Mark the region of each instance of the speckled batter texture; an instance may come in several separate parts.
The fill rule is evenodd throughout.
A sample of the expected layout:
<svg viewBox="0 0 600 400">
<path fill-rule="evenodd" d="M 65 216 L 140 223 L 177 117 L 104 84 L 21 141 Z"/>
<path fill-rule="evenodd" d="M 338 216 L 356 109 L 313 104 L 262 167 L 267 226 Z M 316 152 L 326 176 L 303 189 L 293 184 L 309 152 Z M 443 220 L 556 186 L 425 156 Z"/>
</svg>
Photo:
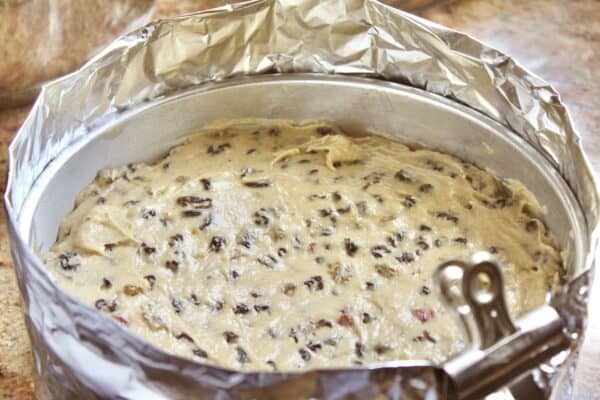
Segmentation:
<svg viewBox="0 0 600 400">
<path fill-rule="evenodd" d="M 287 371 L 305 368 L 350 366 L 397 359 L 428 359 L 439 361 L 465 347 L 456 324 L 433 291 L 432 274 L 440 263 L 451 259 L 468 260 L 475 251 L 486 250 L 494 254 L 502 265 L 510 310 L 514 316 L 540 305 L 551 287 L 560 283 L 561 257 L 541 219 L 541 207 L 518 182 L 497 180 L 489 173 L 453 157 L 424 149 L 415 150 L 381 136 L 349 137 L 333 125 L 317 123 L 297 125 L 274 122 L 270 125 L 232 125 L 194 135 L 155 165 L 139 164 L 104 171 L 77 198 L 74 211 L 61 222 L 57 242 L 43 258 L 62 288 L 166 351 L 234 369 Z"/>
</svg>

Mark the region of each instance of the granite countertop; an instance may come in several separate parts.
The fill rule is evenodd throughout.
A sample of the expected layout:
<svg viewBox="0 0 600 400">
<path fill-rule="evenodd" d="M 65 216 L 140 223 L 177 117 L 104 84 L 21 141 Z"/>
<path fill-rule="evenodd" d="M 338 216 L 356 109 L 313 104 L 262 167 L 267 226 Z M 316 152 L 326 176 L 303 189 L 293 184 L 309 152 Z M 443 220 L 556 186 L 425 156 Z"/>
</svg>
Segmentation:
<svg viewBox="0 0 600 400">
<path fill-rule="evenodd" d="M 431 0 L 386 0 L 389 4 L 419 11 L 426 18 L 470 34 L 513 56 L 526 67 L 554 85 L 561 94 L 569 108 L 576 126 L 582 135 L 585 149 L 596 171 L 600 171 L 600 138 L 594 135 L 600 130 L 600 1 L 596 0 L 471 0 L 458 0 L 436 8 L 427 7 Z M 0 399 L 33 399 L 32 365 L 29 344 L 20 306 L 20 299 L 8 246 L 5 214 L 0 212 Z M 600 375 L 600 281 L 597 278 L 590 306 L 590 320 L 576 375 L 574 398 L 583 400 L 600 398 L 600 391 L 597 381 Z M 29 110 L 25 108 L 0 111 L 0 185 L 5 188 L 7 147 Z M 157 0 L 157 16 L 175 15 L 183 12 L 222 5 L 224 0 Z"/>
</svg>

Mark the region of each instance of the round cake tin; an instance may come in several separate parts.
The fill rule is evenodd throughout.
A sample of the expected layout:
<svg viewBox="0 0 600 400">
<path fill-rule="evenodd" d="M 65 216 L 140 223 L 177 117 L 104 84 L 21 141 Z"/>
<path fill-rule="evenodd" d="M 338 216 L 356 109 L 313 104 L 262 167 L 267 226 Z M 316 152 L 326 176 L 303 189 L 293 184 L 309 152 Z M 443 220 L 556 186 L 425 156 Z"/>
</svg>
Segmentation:
<svg viewBox="0 0 600 400">
<path fill-rule="evenodd" d="M 508 56 L 468 36 L 392 8 L 374 0 L 254 0 L 222 8 L 153 22 L 116 40 L 76 72 L 46 85 L 11 145 L 8 183 L 5 199 L 11 248 L 35 363 L 37 397 L 41 399 L 191 399 L 477 399 L 508 385 L 494 399 L 569 398 L 570 384 L 584 330 L 600 220 L 600 197 L 594 176 L 568 114 L 556 90 Z M 527 314 L 503 318 L 507 329 L 491 329 L 494 341 L 487 337 L 485 347 L 474 343 L 438 366 L 424 360 L 401 360 L 344 369 L 309 370 L 296 373 L 257 373 L 229 370 L 173 356 L 141 340 L 123 326 L 60 290 L 39 258 L 55 241 L 60 220 L 72 210 L 74 199 L 102 168 L 158 159 L 187 136 L 217 122 L 275 120 L 299 122 L 322 120 L 333 122 L 350 134 L 377 133 L 413 145 L 439 150 L 490 170 L 494 175 L 523 182 L 545 208 L 544 219 L 562 251 L 566 271 L 564 287 L 549 294 L 547 303 Z M 461 267 L 465 277 L 479 268 L 494 269 L 474 255 L 473 263 Z M 488 312 L 488 325 L 497 327 L 496 308 Z"/>
<path fill-rule="evenodd" d="M 190 393 L 202 393 L 222 390 L 232 396 L 244 391 L 239 387 L 255 379 L 254 374 L 244 374 L 228 388 L 214 387 L 202 379 L 193 379 L 196 373 L 202 374 L 207 368 L 192 361 L 179 359 L 150 346 L 113 320 L 101 317 L 97 312 L 60 291 L 36 255 L 45 252 L 55 240 L 59 222 L 72 209 L 75 197 L 95 176 L 98 170 L 130 163 L 156 160 L 189 135 L 216 121 L 254 119 L 282 119 L 296 121 L 327 120 L 337 124 L 349 133 L 378 132 L 412 145 L 423 146 L 451 154 L 490 170 L 500 177 L 516 179 L 526 185 L 547 208 L 546 221 L 562 246 L 570 249 L 566 263 L 571 278 L 583 269 L 588 239 L 579 205 L 562 179 L 530 145 L 501 125 L 477 112 L 434 94 L 400 84 L 369 79 L 301 74 L 230 79 L 162 99 L 131 111 L 127 111 L 108 123 L 92 127 L 82 140 L 64 146 L 36 179 L 19 214 L 16 227 L 22 236 L 23 256 L 29 258 L 28 273 L 35 274 L 55 303 L 38 305 L 41 313 L 66 313 L 79 335 L 73 338 L 60 330 L 44 329 L 32 321 L 29 328 L 47 345 L 44 356 L 52 359 L 52 364 L 68 364 L 73 385 L 83 385 L 92 396 L 112 397 L 118 394 L 110 390 L 117 374 L 113 362 L 132 364 L 143 354 L 143 364 L 153 365 L 152 376 L 145 377 L 149 386 L 160 388 L 145 395 L 181 398 Z M 400 371 L 431 365 L 425 360 L 410 360 L 368 366 L 374 370 L 382 366 Z M 70 354 L 69 348 L 89 351 L 93 370 L 81 366 L 82 354 Z M 284 374 L 261 374 L 277 381 L 291 379 Z M 185 395 L 177 391 L 183 379 L 187 381 Z M 182 365 L 185 373 L 181 374 L 172 365 Z M 339 371 L 340 377 L 353 372 Z M 215 374 L 220 368 L 211 368 Z"/>
</svg>

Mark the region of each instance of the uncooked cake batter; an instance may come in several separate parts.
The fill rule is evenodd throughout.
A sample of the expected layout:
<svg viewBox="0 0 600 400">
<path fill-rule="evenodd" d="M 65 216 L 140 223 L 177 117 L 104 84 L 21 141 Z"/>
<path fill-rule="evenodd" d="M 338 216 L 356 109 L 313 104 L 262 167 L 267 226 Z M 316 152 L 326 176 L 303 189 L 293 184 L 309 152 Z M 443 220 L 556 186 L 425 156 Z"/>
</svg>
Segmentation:
<svg viewBox="0 0 600 400">
<path fill-rule="evenodd" d="M 439 263 L 451 259 L 467 259 L 480 249 L 493 253 L 502 264 L 510 311 L 516 316 L 543 303 L 550 288 L 560 283 L 561 257 L 540 218 L 541 208 L 518 182 L 498 180 L 486 171 L 447 155 L 427 150 L 414 150 L 382 136 L 351 138 L 332 125 L 317 123 L 301 125 L 275 123 L 268 125 L 234 125 L 194 135 L 159 162 L 104 170 L 77 198 L 74 210 L 61 222 L 57 242 L 45 256 L 45 262 L 61 287 L 165 351 L 234 369 L 287 371 L 305 368 L 360 365 L 384 360 L 425 359 L 439 361 L 465 347 L 455 321 L 433 291 L 432 275 Z"/>
</svg>

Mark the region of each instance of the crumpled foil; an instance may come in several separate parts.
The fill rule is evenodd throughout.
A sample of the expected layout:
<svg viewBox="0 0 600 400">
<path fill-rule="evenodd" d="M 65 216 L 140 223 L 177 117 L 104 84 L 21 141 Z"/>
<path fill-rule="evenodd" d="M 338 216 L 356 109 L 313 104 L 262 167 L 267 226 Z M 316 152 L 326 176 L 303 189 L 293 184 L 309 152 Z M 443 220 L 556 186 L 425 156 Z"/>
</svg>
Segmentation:
<svg viewBox="0 0 600 400">
<path fill-rule="evenodd" d="M 37 178 L 57 154 L 87 136 L 91 128 L 112 120 L 123 111 L 195 86 L 240 75 L 307 72 L 364 76 L 404 83 L 457 100 L 511 128 L 544 155 L 568 183 L 584 211 L 591 249 L 596 249 L 600 196 L 568 113 L 554 89 L 506 55 L 470 37 L 374 1 L 364 0 L 268 0 L 248 2 L 190 15 L 158 21 L 118 39 L 78 71 L 44 87 L 29 116 L 10 147 L 10 174 L 6 200 L 12 249 L 38 374 L 37 394 L 40 399 L 153 398 L 276 399 L 445 398 L 447 382 L 439 367 L 408 362 L 392 362 L 380 368 L 316 371 L 295 374 L 241 373 L 208 366 L 167 354 L 143 342 L 109 319 L 99 318 L 97 312 L 59 291 L 33 250 L 29 238 L 17 228 L 22 207 Z M 583 273 L 571 281 L 552 300 L 566 320 L 574 344 L 571 353 L 546 365 L 537 379 L 549 390 L 559 384 L 555 397 L 568 392 L 568 383 L 583 328 L 594 253 L 590 250 Z"/>
</svg>

